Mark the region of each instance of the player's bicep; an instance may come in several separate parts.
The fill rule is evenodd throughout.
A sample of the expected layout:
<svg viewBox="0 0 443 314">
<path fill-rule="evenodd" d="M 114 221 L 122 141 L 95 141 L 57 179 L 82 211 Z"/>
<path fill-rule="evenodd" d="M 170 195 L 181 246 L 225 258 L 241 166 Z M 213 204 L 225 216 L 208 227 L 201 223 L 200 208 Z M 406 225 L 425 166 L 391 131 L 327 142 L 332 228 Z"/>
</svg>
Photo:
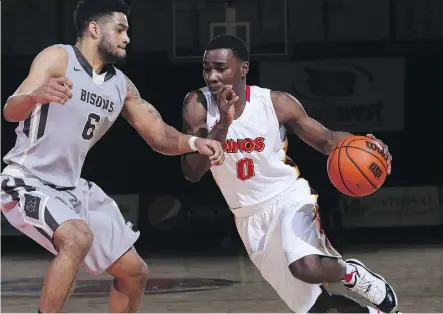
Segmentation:
<svg viewBox="0 0 443 314">
<path fill-rule="evenodd" d="M 324 143 L 330 139 L 331 131 L 325 127 L 320 123 L 314 119 L 308 116 L 304 116 L 306 117 L 300 118 L 297 122 L 293 123 L 292 122 L 294 133 L 309 144 L 318 143 Z"/>
<path fill-rule="evenodd" d="M 276 92 L 272 92 L 271 97 L 280 123 L 289 126 L 297 136 L 309 145 L 319 150 L 324 146 L 326 142 L 330 140 L 331 131 L 314 119 L 308 116 L 300 102 L 290 95 L 286 93 Z"/>
<path fill-rule="evenodd" d="M 195 92 L 191 92 L 186 96 L 184 101 L 182 110 L 183 126 L 183 133 L 190 135 L 194 135 L 200 137 L 208 137 L 208 132 L 206 124 L 206 110 L 203 105 L 199 101 L 198 96 Z"/>
<path fill-rule="evenodd" d="M 45 49 L 38 54 L 33 61 L 28 74 L 26 78 L 18 88 L 14 94 L 18 94 L 34 90 L 40 86 L 51 77 L 60 77 L 65 75 L 67 66 L 67 53 L 64 48 L 52 46 Z"/>
<path fill-rule="evenodd" d="M 142 98 L 135 86 L 128 78 L 126 78 L 127 86 L 127 93 L 124 105 L 121 114 L 137 131 L 144 139 L 150 142 L 155 141 L 159 138 L 164 135 L 164 131 L 165 125 L 158 110 L 151 104 Z"/>
</svg>

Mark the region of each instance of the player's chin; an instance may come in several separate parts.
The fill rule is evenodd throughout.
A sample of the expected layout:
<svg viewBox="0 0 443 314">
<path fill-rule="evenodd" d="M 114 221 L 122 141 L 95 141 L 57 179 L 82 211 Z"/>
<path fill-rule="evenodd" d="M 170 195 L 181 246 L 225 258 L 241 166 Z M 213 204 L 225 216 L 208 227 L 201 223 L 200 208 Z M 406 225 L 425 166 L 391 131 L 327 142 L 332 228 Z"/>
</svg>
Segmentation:
<svg viewBox="0 0 443 314">
<path fill-rule="evenodd" d="M 120 53 L 116 54 L 112 57 L 115 57 L 113 58 L 116 64 L 124 64 L 126 60 L 126 52 L 122 53 L 124 54 Z"/>
<path fill-rule="evenodd" d="M 119 51 L 116 55 L 115 55 L 117 59 L 122 60 L 120 61 L 124 61 L 126 59 L 127 55 L 126 51 L 124 50 Z"/>
</svg>

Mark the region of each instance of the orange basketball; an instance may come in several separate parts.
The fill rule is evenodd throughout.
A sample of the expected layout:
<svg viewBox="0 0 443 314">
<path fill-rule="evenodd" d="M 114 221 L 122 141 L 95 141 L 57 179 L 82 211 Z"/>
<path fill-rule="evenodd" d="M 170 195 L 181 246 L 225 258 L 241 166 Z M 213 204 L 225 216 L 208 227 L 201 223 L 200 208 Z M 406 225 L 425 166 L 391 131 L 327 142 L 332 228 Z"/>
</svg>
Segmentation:
<svg viewBox="0 0 443 314">
<path fill-rule="evenodd" d="M 361 197 L 369 195 L 375 192 L 385 181 L 387 174 L 387 162 L 382 153 L 382 148 L 376 141 L 364 136 L 352 136 L 337 143 L 329 155 L 327 163 L 327 169 L 328 175 L 333 185 L 341 192 L 349 196 L 357 197 Z"/>
</svg>

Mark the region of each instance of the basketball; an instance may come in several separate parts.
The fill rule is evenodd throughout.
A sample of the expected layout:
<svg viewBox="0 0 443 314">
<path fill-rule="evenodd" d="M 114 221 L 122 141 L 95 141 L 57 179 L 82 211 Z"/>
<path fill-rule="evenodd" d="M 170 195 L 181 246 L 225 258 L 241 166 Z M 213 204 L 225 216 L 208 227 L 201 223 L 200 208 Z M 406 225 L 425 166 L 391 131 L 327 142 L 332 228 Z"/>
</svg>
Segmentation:
<svg viewBox="0 0 443 314">
<path fill-rule="evenodd" d="M 327 170 L 329 178 L 334 186 L 343 194 L 354 197 L 361 197 L 369 195 L 373 193 L 380 188 L 386 179 L 388 166 L 385 158 L 382 153 L 382 147 L 373 139 L 363 136 L 352 136 L 341 141 L 332 149 L 327 161 Z"/>
</svg>

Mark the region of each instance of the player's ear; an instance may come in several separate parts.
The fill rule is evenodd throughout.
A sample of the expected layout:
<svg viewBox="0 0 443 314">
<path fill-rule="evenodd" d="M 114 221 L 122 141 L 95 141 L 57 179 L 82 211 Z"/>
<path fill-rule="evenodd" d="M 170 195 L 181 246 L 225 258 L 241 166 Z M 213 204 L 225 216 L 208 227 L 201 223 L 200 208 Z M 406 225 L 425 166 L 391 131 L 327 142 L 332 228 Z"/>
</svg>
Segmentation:
<svg viewBox="0 0 443 314">
<path fill-rule="evenodd" d="M 246 61 L 241 64 L 242 79 L 245 79 L 249 71 L 249 62 Z"/>
<path fill-rule="evenodd" d="M 101 29 L 100 25 L 96 22 L 94 21 L 90 21 L 88 25 L 88 29 L 91 35 L 94 39 L 96 39 L 100 38 Z"/>
</svg>

